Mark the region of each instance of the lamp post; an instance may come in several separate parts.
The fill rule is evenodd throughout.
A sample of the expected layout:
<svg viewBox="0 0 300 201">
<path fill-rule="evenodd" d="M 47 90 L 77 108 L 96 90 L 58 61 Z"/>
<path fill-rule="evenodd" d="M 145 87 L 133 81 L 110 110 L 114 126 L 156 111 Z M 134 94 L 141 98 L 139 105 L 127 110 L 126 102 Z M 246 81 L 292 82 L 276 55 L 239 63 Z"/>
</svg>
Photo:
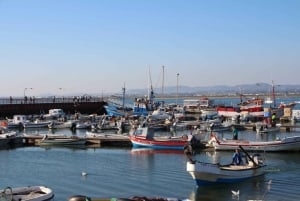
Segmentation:
<svg viewBox="0 0 300 201">
<path fill-rule="evenodd" d="M 62 89 L 61 87 L 57 89 L 60 91 L 60 95 L 61 97 L 60 96 L 61 102 L 64 102 L 64 98 L 62 94 L 63 87 Z"/>
<path fill-rule="evenodd" d="M 177 85 L 176 98 L 176 105 L 178 105 L 178 91 L 179 77 L 179 73 L 177 73 Z"/>
<path fill-rule="evenodd" d="M 32 90 L 34 88 L 24 88 L 24 98 L 26 95 L 26 91 L 27 89 L 31 89 Z"/>
<path fill-rule="evenodd" d="M 27 89 L 31 89 L 32 90 L 34 88 L 24 88 L 24 103 L 27 103 L 26 91 Z"/>
</svg>

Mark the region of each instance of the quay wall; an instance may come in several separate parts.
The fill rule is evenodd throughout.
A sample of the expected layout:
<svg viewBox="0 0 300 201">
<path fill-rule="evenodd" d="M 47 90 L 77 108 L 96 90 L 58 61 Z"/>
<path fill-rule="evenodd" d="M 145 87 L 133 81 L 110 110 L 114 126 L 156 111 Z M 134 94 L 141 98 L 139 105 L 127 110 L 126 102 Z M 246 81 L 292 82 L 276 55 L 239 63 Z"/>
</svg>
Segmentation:
<svg viewBox="0 0 300 201">
<path fill-rule="evenodd" d="M 4 118 L 8 117 L 11 118 L 14 114 L 27 115 L 32 115 L 47 114 L 50 109 L 63 109 L 66 114 L 73 114 L 77 112 L 84 114 L 104 114 L 105 112 L 104 105 L 108 104 L 101 98 L 97 97 L 92 97 L 76 98 L 72 97 L 66 98 L 64 97 L 60 98 L 56 98 L 50 97 L 52 98 L 37 98 L 33 99 L 15 98 L 14 99 L 10 98 L 0 98 L 0 118 Z"/>
</svg>

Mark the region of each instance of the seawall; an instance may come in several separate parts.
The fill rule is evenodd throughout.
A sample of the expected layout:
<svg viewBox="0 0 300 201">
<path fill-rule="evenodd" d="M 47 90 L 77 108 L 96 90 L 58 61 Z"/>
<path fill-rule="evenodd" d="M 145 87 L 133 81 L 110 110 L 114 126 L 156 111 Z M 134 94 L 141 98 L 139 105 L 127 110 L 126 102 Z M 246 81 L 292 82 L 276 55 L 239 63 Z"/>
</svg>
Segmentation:
<svg viewBox="0 0 300 201">
<path fill-rule="evenodd" d="M 77 112 L 84 114 L 104 114 L 105 112 L 104 105 L 108 104 L 101 98 L 97 97 L 92 97 L 65 97 L 57 98 L 53 97 L 47 98 L 13 98 L 15 99 L 9 98 L 0 98 L 0 118 L 10 117 L 9 118 L 16 114 L 27 115 L 32 115 L 47 114 L 50 109 L 63 109 L 66 114 L 73 114 Z"/>
</svg>

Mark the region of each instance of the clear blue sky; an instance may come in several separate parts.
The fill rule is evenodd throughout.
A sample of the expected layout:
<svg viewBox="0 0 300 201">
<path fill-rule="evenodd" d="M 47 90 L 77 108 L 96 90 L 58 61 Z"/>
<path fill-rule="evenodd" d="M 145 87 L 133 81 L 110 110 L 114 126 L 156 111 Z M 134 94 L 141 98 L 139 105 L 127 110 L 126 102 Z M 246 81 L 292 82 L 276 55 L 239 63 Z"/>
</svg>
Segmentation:
<svg viewBox="0 0 300 201">
<path fill-rule="evenodd" d="M 148 88 L 148 67 L 150 67 L 153 87 L 162 87 L 162 66 L 165 66 L 164 86 L 176 86 L 178 73 L 179 85 L 198 86 L 249 84 L 260 82 L 271 83 L 273 79 L 278 84 L 300 84 L 300 0 L 156 0 L 0 0 L 0 58 L 1 74 L 0 96 L 22 96 L 25 88 L 34 88 L 25 92 L 29 96 L 38 96 L 42 94 L 99 93 L 119 93 L 125 82 L 127 89 Z"/>
</svg>

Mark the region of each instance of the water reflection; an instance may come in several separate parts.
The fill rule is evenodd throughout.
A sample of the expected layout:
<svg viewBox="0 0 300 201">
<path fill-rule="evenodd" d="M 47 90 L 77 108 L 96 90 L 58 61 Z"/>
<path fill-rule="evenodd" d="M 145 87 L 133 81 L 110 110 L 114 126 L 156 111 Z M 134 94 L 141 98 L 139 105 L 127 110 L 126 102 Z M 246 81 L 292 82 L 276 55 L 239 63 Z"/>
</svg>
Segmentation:
<svg viewBox="0 0 300 201">
<path fill-rule="evenodd" d="M 197 187 L 190 193 L 189 199 L 197 201 L 199 200 L 212 201 L 217 201 L 240 200 L 264 200 L 267 194 L 270 190 L 270 186 L 265 180 L 265 176 L 261 176 L 254 179 L 249 180 L 241 183 L 229 184 L 219 184 L 205 185 Z M 240 193 L 238 195 L 234 195 L 232 191 Z"/>
</svg>

